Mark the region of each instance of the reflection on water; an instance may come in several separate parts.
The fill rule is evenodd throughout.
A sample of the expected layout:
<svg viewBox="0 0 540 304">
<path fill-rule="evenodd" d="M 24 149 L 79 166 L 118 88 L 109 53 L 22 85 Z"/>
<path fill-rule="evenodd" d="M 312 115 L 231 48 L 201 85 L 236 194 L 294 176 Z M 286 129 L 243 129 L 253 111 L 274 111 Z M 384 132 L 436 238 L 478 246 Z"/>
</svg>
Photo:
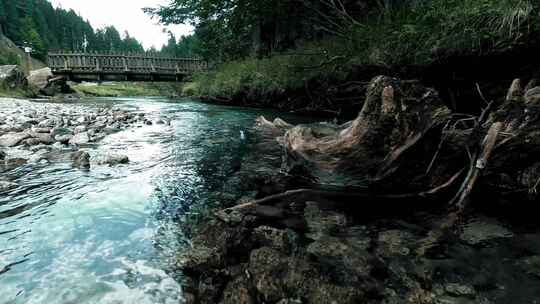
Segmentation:
<svg viewBox="0 0 540 304">
<path fill-rule="evenodd" d="M 75 170 L 68 163 L 55 163 L 48 165 L 25 165 L 1 174 L 16 183 L 17 187 L 0 194 L 0 287 L 2 291 L 0 303 L 178 303 L 182 296 L 178 281 L 182 279 L 172 271 L 172 257 L 189 243 L 178 223 L 205 201 L 206 196 L 217 189 L 239 160 L 246 147 L 246 140 L 240 139 L 240 131 L 248 131 L 259 111 L 208 105 L 187 101 L 174 103 L 145 99 L 117 99 L 84 101 L 89 108 L 105 102 L 147 113 L 149 118 L 168 117 L 172 125 L 157 125 L 134 128 L 106 137 L 100 146 L 89 149 L 92 156 L 112 151 L 128 155 L 131 161 L 130 165 L 117 167 L 93 166 L 90 171 Z"/>
</svg>

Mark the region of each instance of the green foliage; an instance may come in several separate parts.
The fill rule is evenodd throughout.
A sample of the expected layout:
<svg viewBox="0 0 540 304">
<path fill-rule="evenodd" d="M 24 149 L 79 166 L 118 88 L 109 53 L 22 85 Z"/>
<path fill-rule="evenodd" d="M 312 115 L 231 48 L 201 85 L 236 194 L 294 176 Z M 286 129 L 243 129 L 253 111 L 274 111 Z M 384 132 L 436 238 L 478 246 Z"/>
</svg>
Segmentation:
<svg viewBox="0 0 540 304">
<path fill-rule="evenodd" d="M 19 56 L 14 52 L 11 52 L 6 50 L 0 49 L 0 65 L 19 65 L 21 64 L 21 60 Z"/>
<path fill-rule="evenodd" d="M 190 58 L 195 57 L 199 54 L 197 44 L 198 42 L 197 37 L 193 35 L 187 36 L 181 36 L 178 41 L 175 36 L 172 32 L 169 32 L 169 39 L 167 45 L 163 46 L 160 52 L 170 57 L 185 58 Z"/>
<path fill-rule="evenodd" d="M 253 58 L 227 62 L 218 66 L 215 70 L 195 75 L 194 80 L 198 85 L 200 94 L 208 96 L 233 96 L 238 93 L 247 90 L 263 95 L 290 89 L 294 90 L 305 86 L 307 81 L 317 78 L 321 79 L 329 77 L 336 79 L 345 79 L 346 75 L 340 68 L 343 58 L 338 56 L 330 57 L 328 51 L 331 47 L 335 53 L 341 49 L 340 45 L 334 40 L 308 44 L 295 52 L 285 53 L 266 58 L 259 59 Z"/>
<path fill-rule="evenodd" d="M 185 83 L 182 87 L 181 94 L 182 92 L 182 96 L 196 96 L 201 95 L 200 90 L 199 83 L 193 82 L 188 82 L 190 83 Z"/>
<path fill-rule="evenodd" d="M 356 25 L 351 28 L 351 41 L 350 46 L 352 53 L 363 53 L 356 58 L 357 63 L 378 64 L 388 66 L 419 64 L 427 64 L 453 54 L 463 55 L 484 54 L 495 51 L 500 51 L 522 42 L 523 38 L 530 34 L 531 29 L 530 25 L 540 17 L 534 11 L 531 1 L 513 0 L 434 0 L 423 2 L 409 1 L 394 7 L 375 12 L 373 17 L 368 19 L 365 23 Z"/>
<path fill-rule="evenodd" d="M 233 0 L 229 1 L 217 0 L 178 0 L 170 2 L 167 6 L 144 9 L 150 14 L 158 18 L 160 22 L 167 24 L 177 24 L 190 22 L 195 25 L 196 49 L 197 54 L 205 58 L 218 61 L 243 58 L 249 55 L 265 56 L 275 51 L 283 50 L 295 45 L 302 37 L 309 36 L 316 32 L 310 21 L 311 15 L 307 14 L 302 4 L 303 1 L 295 0 Z"/>
<path fill-rule="evenodd" d="M 34 50 L 33 56 L 43 60 L 48 50 L 79 50 L 129 52 L 140 52 L 144 51 L 142 44 L 126 32 L 122 36 L 115 27 L 109 26 L 102 29 L 94 30 L 91 25 L 74 11 L 55 8 L 46 0 L 23 0 L 19 1 L 9 0 L 0 0 L 0 31 L 18 45 L 31 45 Z"/>
<path fill-rule="evenodd" d="M 425 66 L 452 56 L 475 55 L 481 56 L 486 54 L 502 52 L 511 48 L 528 43 L 528 38 L 537 34 L 540 29 L 540 18 L 537 2 L 520 0 L 433 0 L 429 1 L 394 1 L 393 5 L 375 5 L 361 21 L 350 23 L 343 35 L 328 36 L 297 47 L 295 51 L 283 54 L 275 54 L 271 57 L 259 59 L 251 58 L 227 62 L 220 65 L 212 72 L 201 74 L 195 77 L 201 95 L 229 97 L 241 92 L 251 91 L 260 92 L 272 92 L 287 89 L 302 89 L 308 80 L 330 78 L 339 80 L 345 78 L 352 65 L 375 65 L 394 69 L 406 66 Z"/>
</svg>

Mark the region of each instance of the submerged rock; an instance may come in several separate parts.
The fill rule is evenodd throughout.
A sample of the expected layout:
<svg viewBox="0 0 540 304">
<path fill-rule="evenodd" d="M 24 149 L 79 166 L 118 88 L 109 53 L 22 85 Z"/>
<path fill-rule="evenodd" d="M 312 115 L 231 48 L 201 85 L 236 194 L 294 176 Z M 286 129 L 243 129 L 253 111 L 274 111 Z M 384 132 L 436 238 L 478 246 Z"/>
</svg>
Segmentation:
<svg viewBox="0 0 540 304">
<path fill-rule="evenodd" d="M 98 164 L 103 165 L 108 165 L 112 166 L 122 164 L 128 164 L 129 160 L 128 156 L 119 154 L 108 154 L 103 157 L 103 158 L 98 160 Z"/>
<path fill-rule="evenodd" d="M 87 152 L 81 151 L 77 151 L 72 154 L 71 157 L 72 162 L 73 166 L 77 168 L 86 169 L 90 168 L 90 156 Z"/>
<path fill-rule="evenodd" d="M 479 245 L 486 242 L 496 239 L 501 238 L 510 238 L 515 235 L 509 230 L 496 221 L 489 219 L 475 219 L 475 220 L 465 225 L 461 234 L 460 235 L 460 239 L 466 243 L 472 245 Z"/>
<path fill-rule="evenodd" d="M 523 270 L 524 271 L 528 274 L 532 275 L 540 279 L 540 255 L 536 255 L 534 256 L 528 257 L 523 259 L 519 261 L 519 264 Z"/>
<path fill-rule="evenodd" d="M 19 133 L 11 133 L 5 134 L 0 137 L 0 146 L 7 147 L 13 147 L 18 145 L 24 140 L 30 137 L 31 136 L 27 133 L 23 132 Z"/>
<path fill-rule="evenodd" d="M 42 69 L 34 70 L 29 73 L 31 74 L 27 77 L 29 84 L 30 84 L 36 87 L 41 90 L 46 88 L 48 84 L 48 80 L 53 77 L 52 69 L 48 68 L 44 68 Z"/>
<path fill-rule="evenodd" d="M 0 192 L 8 191 L 9 190 L 17 187 L 18 185 L 15 183 L 8 181 L 6 181 L 0 180 Z"/>
<path fill-rule="evenodd" d="M 77 145 L 88 144 L 90 141 L 90 137 L 89 137 L 87 132 L 83 132 L 81 133 L 76 134 L 69 140 L 69 144 L 73 145 Z"/>
<path fill-rule="evenodd" d="M 56 135 L 54 139 L 58 142 L 62 144 L 69 144 L 73 137 L 73 135 Z"/>
<path fill-rule="evenodd" d="M 459 284 L 455 283 L 450 283 L 445 286 L 445 291 L 450 295 L 460 297 L 473 297 L 477 294 L 473 287 L 466 285 Z"/>
</svg>

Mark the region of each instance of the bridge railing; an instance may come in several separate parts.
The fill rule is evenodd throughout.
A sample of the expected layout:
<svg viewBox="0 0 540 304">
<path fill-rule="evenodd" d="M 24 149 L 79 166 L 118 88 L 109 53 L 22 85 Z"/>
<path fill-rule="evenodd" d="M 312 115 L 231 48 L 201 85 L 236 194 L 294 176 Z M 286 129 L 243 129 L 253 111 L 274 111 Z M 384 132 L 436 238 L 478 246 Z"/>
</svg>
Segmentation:
<svg viewBox="0 0 540 304">
<path fill-rule="evenodd" d="M 102 53 L 90 52 L 92 53 L 74 52 L 52 52 L 48 54 L 48 65 L 54 71 L 59 72 L 64 71 L 78 73 L 123 73 L 146 74 L 168 74 L 172 75 L 181 74 L 190 74 L 199 71 L 203 71 L 208 69 L 208 63 L 202 59 L 164 57 L 149 53 L 135 54 Z"/>
</svg>

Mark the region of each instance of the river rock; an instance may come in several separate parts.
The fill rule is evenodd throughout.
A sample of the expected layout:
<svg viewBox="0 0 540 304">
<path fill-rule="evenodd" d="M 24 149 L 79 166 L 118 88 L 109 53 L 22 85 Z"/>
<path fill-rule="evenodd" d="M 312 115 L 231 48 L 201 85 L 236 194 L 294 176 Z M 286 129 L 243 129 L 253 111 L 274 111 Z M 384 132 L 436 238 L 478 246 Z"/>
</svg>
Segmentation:
<svg viewBox="0 0 540 304">
<path fill-rule="evenodd" d="M 58 128 L 54 128 L 51 130 L 51 134 L 54 138 L 55 137 L 59 135 L 71 135 L 73 134 L 72 130 L 67 128 L 63 128 L 57 127 Z"/>
<path fill-rule="evenodd" d="M 268 247 L 262 247 L 251 252 L 249 263 L 249 272 L 253 277 L 253 282 L 258 292 L 262 294 L 265 302 L 275 302 L 287 297 L 286 292 L 283 287 L 282 275 L 288 271 L 288 261 L 286 256 L 275 250 Z"/>
<path fill-rule="evenodd" d="M 240 276 L 228 284 L 224 291 L 223 295 L 224 299 L 224 303 L 237 304 L 253 304 L 257 303 L 256 299 L 253 295 L 252 288 L 250 283 L 248 279 L 244 276 Z"/>
<path fill-rule="evenodd" d="M 257 242 L 263 246 L 267 246 L 271 248 L 285 250 L 283 251 L 288 251 L 294 247 L 294 241 L 298 237 L 294 231 L 290 230 L 283 230 L 267 226 L 259 226 L 254 231 L 254 237 Z"/>
<path fill-rule="evenodd" d="M 455 283 L 449 283 L 451 284 L 446 284 L 444 290 L 445 288 L 446 293 L 453 296 L 462 297 L 475 297 L 476 293 L 476 292 L 473 287 L 466 285 L 459 284 Z"/>
<path fill-rule="evenodd" d="M 23 158 L 16 157 L 14 158 L 9 158 L 4 160 L 4 166 L 9 169 L 17 168 L 18 167 L 27 164 L 27 160 Z"/>
<path fill-rule="evenodd" d="M 34 127 L 33 129 L 32 127 L 32 131 L 36 133 L 51 133 L 51 128 L 45 128 L 47 127 L 42 128 L 38 127 Z"/>
<path fill-rule="evenodd" d="M 314 258 L 322 264 L 333 269 L 336 278 L 343 282 L 351 282 L 358 281 L 358 278 L 370 276 L 369 275 L 373 267 L 375 258 L 366 251 L 356 247 L 338 238 L 330 236 L 325 236 L 307 246 L 307 252 L 311 254 Z"/>
<path fill-rule="evenodd" d="M 70 141 L 73 137 L 73 135 L 58 135 L 53 138 L 58 142 L 62 144 L 69 144 Z"/>
<path fill-rule="evenodd" d="M 12 89 L 26 86 L 26 80 L 23 73 L 20 68 L 16 65 L 4 65 L 0 67 L 0 86 L 3 86 Z"/>
<path fill-rule="evenodd" d="M 83 125 L 75 127 L 73 131 L 75 135 L 76 134 L 82 133 L 87 131 L 87 127 Z"/>
<path fill-rule="evenodd" d="M 409 232 L 402 230 L 387 230 L 379 233 L 377 244 L 378 243 L 377 253 L 381 256 L 386 258 L 396 256 L 407 256 L 410 252 L 410 248 L 416 238 Z"/>
<path fill-rule="evenodd" d="M 87 152 L 81 151 L 76 151 L 78 152 L 74 152 L 71 156 L 72 163 L 74 167 L 79 168 L 85 169 L 90 168 L 90 156 Z"/>
<path fill-rule="evenodd" d="M 0 192 L 4 192 L 14 188 L 17 187 L 17 184 L 12 182 L 0 180 Z"/>
<path fill-rule="evenodd" d="M 523 269 L 523 271 L 540 279 L 540 255 L 536 255 L 534 256 L 528 257 L 523 259 L 518 262 L 519 266 Z"/>
<path fill-rule="evenodd" d="M 39 129 L 40 128 L 51 128 L 56 126 L 57 124 L 57 122 L 53 119 L 46 119 L 42 121 L 38 124 Z"/>
<path fill-rule="evenodd" d="M 80 124 L 82 124 L 86 122 L 87 120 L 85 116 L 79 116 L 81 117 L 77 118 L 76 122 Z"/>
<path fill-rule="evenodd" d="M 513 237 L 513 233 L 495 220 L 491 219 L 483 219 L 479 218 L 475 219 L 464 226 L 461 234 L 460 235 L 460 239 L 466 243 L 472 245 L 479 245 L 492 240 L 499 238 L 508 238 Z"/>
<path fill-rule="evenodd" d="M 11 133 L 5 134 L 0 137 L 0 146 L 7 147 L 13 147 L 18 145 L 24 140 L 30 137 L 31 136 L 27 133 L 23 132 L 19 133 Z"/>
<path fill-rule="evenodd" d="M 27 77 L 29 84 L 30 84 L 36 87 L 41 90 L 45 89 L 47 87 L 49 79 L 53 77 L 52 69 L 48 68 L 44 68 L 42 69 L 34 70 L 29 73 L 31 74 Z"/>
<path fill-rule="evenodd" d="M 51 146 L 42 144 L 38 144 L 38 145 L 33 146 L 29 148 L 30 151 L 35 152 L 41 151 L 42 150 L 49 151 L 53 148 Z"/>
<path fill-rule="evenodd" d="M 125 164 L 129 163 L 129 159 L 126 155 L 116 154 L 107 154 L 107 155 L 102 158 L 103 159 L 98 160 L 98 164 L 103 165 L 108 165 L 112 166 L 121 164 Z"/>
<path fill-rule="evenodd" d="M 74 135 L 69 141 L 69 144 L 73 145 L 77 145 L 88 144 L 90 141 L 90 139 L 87 132 L 82 132 L 84 133 L 79 133 Z"/>
<path fill-rule="evenodd" d="M 34 144 L 30 144 L 31 146 L 39 144 L 44 144 L 48 145 L 49 144 L 53 144 L 55 141 L 53 137 L 48 133 L 44 133 L 28 132 L 31 138 L 30 138 L 25 141 L 34 140 L 35 143 Z"/>
</svg>

